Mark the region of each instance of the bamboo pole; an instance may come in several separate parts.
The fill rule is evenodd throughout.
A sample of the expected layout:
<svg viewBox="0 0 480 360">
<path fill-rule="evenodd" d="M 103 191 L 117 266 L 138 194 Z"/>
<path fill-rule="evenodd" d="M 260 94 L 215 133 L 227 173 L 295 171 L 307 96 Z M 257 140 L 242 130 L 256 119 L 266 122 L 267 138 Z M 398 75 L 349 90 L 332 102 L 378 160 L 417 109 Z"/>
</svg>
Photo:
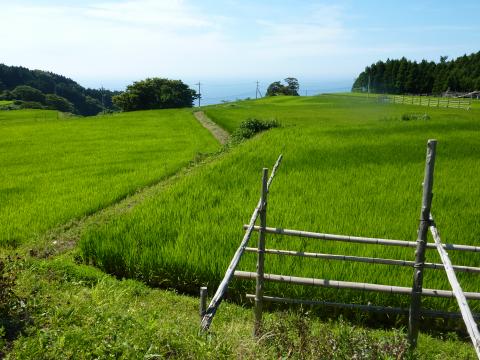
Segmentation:
<svg viewBox="0 0 480 360">
<path fill-rule="evenodd" d="M 263 251 L 268 254 L 291 256 L 295 256 L 331 260 L 335 260 L 356 262 L 377 264 L 390 265 L 413 267 L 415 263 L 414 261 L 368 257 L 364 257 L 344 255 L 340 255 L 316 253 L 297 251 L 270 249 L 266 249 Z M 461 272 L 476 273 L 480 273 L 480 268 L 476 267 L 462 266 L 453 266 L 454 270 Z M 445 265 L 438 263 L 424 263 L 424 268 L 428 268 L 438 270 L 443 270 Z M 244 250 L 247 252 L 258 252 L 257 248 L 248 247 Z"/>
<path fill-rule="evenodd" d="M 404 287 L 387 285 L 375 284 L 356 282 L 340 281 L 336 280 L 298 277 L 285 275 L 269 274 L 264 274 L 264 280 L 267 281 L 293 284 L 342 289 L 346 289 L 368 291 L 373 291 L 393 294 L 408 295 L 412 295 L 412 289 L 408 287 Z M 422 289 L 422 295 L 431 297 L 448 298 L 454 298 L 453 292 L 448 290 L 430 289 Z M 256 272 L 235 271 L 234 276 L 240 279 L 249 280 L 256 280 Z M 480 293 L 466 292 L 465 295 L 467 299 L 480 300 Z"/>
<path fill-rule="evenodd" d="M 396 307 L 389 307 L 372 305 L 354 304 L 330 302 L 326 301 L 312 300 L 297 299 L 268 296 L 264 296 L 264 301 L 279 303 L 312 305 L 319 305 L 331 307 L 347 308 L 380 313 L 389 313 L 401 315 L 409 315 L 409 309 Z M 447 312 L 432 310 L 427 310 L 423 309 L 421 313 L 422 316 L 431 317 L 436 317 L 448 319 L 457 319 L 462 317 L 461 313 L 453 312 Z M 256 296 L 252 294 L 246 294 L 246 298 L 253 300 Z M 480 319 L 480 314 L 474 314 L 474 318 Z"/>
<path fill-rule="evenodd" d="M 432 191 L 436 149 L 436 140 L 428 140 L 427 145 L 427 151 L 423 187 L 422 204 L 420 216 L 420 221 L 418 231 L 417 245 L 415 253 L 415 260 L 413 282 L 409 318 L 409 341 L 412 348 L 416 347 L 418 338 L 418 329 L 421 305 L 421 299 L 423 283 L 423 271 L 425 259 L 426 246 L 429 222 L 429 217 L 433 195 Z"/>
<path fill-rule="evenodd" d="M 263 171 L 260 216 L 260 224 L 261 228 L 259 232 L 258 243 L 258 249 L 256 285 L 255 306 L 255 311 L 254 336 L 259 336 L 261 332 L 264 288 L 264 269 L 265 247 L 265 234 L 264 230 L 266 226 L 267 204 L 267 193 L 268 169 L 264 167 Z"/>
<path fill-rule="evenodd" d="M 220 305 L 227 290 L 229 283 L 233 277 L 236 268 L 243 254 L 252 233 L 255 222 L 259 215 L 261 204 L 261 200 L 260 198 L 252 215 L 247 229 L 238 249 L 236 251 L 228 267 L 224 277 L 210 303 L 201 322 L 201 327 L 202 331 L 207 331 L 217 310 Z M 283 157 L 281 154 L 275 164 L 269 180 L 267 184 L 267 193 L 269 187 L 272 182 L 274 177 Z"/>
<path fill-rule="evenodd" d="M 368 244 L 391 246 L 408 247 L 417 247 L 417 242 L 398 240 L 375 238 L 351 236 L 347 235 L 340 235 L 320 233 L 279 228 L 267 227 L 265 230 L 266 233 L 289 236 L 295 236 L 316 239 L 337 241 Z M 475 246 L 451 244 L 441 244 L 447 250 L 465 251 L 476 252 L 480 252 L 480 247 Z M 434 249 L 436 248 L 435 244 L 428 244 L 427 242 L 426 247 L 430 249 Z M 253 231 L 259 231 L 260 227 L 254 226 Z M 243 225 L 244 229 L 248 229 L 248 225 Z"/>
<path fill-rule="evenodd" d="M 443 263 L 444 264 L 446 273 L 454 294 L 458 303 L 462 317 L 474 347 L 478 358 L 480 359 L 480 334 L 477 326 L 463 291 L 458 281 L 448 254 L 441 245 L 441 239 L 438 231 L 435 225 L 433 218 L 430 213 L 430 230 L 434 239 L 438 252 Z"/>
</svg>

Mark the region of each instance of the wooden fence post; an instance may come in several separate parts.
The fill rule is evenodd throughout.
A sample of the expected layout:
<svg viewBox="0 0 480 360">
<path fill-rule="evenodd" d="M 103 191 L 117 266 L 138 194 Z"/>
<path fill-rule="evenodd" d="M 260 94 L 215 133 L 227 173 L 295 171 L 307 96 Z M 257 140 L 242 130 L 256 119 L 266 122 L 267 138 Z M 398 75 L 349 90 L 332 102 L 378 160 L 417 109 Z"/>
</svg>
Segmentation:
<svg viewBox="0 0 480 360">
<path fill-rule="evenodd" d="M 200 290 L 200 303 L 199 310 L 200 320 L 202 320 L 203 316 L 204 316 L 206 311 L 207 295 L 207 287 L 201 287 Z"/>
<path fill-rule="evenodd" d="M 423 189 L 422 204 L 415 256 L 413 283 L 411 301 L 409 313 L 409 342 L 412 347 L 416 347 L 418 338 L 418 329 L 421 306 L 421 298 L 423 283 L 423 273 L 428 229 L 430 224 L 430 211 L 433 194 L 432 194 L 436 147 L 436 140 L 428 140 L 424 179 L 423 184 Z"/>
<path fill-rule="evenodd" d="M 265 246 L 265 235 L 267 208 L 267 201 L 268 187 L 267 189 L 268 172 L 268 168 L 263 168 L 262 185 L 260 216 L 260 227 L 258 241 L 258 253 L 257 264 L 256 283 L 255 306 L 254 336 L 259 336 L 261 332 L 262 322 L 263 299 L 264 289 L 264 268 Z"/>
</svg>

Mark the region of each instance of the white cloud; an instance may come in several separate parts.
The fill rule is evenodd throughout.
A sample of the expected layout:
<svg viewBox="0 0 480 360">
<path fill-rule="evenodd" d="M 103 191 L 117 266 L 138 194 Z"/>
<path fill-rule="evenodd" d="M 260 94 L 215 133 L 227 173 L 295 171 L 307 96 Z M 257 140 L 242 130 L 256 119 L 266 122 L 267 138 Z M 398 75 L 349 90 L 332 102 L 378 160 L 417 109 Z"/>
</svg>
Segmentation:
<svg viewBox="0 0 480 360">
<path fill-rule="evenodd" d="M 250 36 L 248 41 L 242 40 L 229 28 L 229 18 L 204 13 L 190 2 L 179 0 L 128 0 L 118 1 L 106 0 L 101 3 L 80 6 L 52 5 L 35 5 L 25 2 L 3 4 L 0 16 L 0 32 L 9 35 L 0 41 L 0 61 L 9 64 L 43 69 L 61 73 L 76 79 L 98 79 L 98 87 L 105 80 L 121 79 L 134 80 L 149 76 L 164 76 L 174 78 L 236 77 L 275 76 L 282 74 L 300 75 L 332 73 L 327 67 L 335 63 L 335 56 L 348 48 L 349 34 L 343 23 L 343 9 L 335 6 L 315 6 L 307 17 L 275 22 L 261 18 L 257 19 L 258 35 Z"/>
<path fill-rule="evenodd" d="M 197 28 L 204 28 L 213 27 L 214 23 L 198 16 L 197 12 L 184 1 L 180 0 L 162 1 L 148 0 L 134 1 L 130 0 L 123 2 L 108 2 L 92 5 L 84 11 L 85 16 L 105 21 L 111 21 L 134 25 L 150 25 L 170 31 Z"/>
</svg>

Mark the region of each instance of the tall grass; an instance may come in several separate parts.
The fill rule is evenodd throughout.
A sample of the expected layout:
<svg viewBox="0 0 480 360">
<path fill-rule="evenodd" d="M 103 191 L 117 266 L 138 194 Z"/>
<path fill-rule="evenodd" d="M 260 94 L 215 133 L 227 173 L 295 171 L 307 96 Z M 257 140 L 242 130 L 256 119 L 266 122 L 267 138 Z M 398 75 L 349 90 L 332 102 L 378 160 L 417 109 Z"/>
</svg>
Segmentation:
<svg viewBox="0 0 480 360">
<path fill-rule="evenodd" d="M 235 148 L 221 158 L 190 174 L 157 197 L 148 200 L 132 212 L 118 218 L 110 224 L 94 228 L 83 236 L 81 246 L 85 257 L 102 268 L 119 276 L 134 277 L 155 285 L 175 288 L 192 293 L 197 291 L 199 285 L 217 286 L 243 234 L 242 225 L 248 220 L 259 197 L 261 168 L 272 165 L 279 153 L 284 153 L 284 161 L 272 186 L 269 199 L 268 224 L 272 226 L 333 233 L 415 240 L 420 210 L 423 173 L 427 138 L 439 139 L 434 190 L 433 211 L 444 240 L 451 243 L 478 244 L 480 238 L 479 213 L 480 185 L 480 119 L 478 110 L 428 109 L 430 121 L 400 121 L 402 114 L 411 110 L 412 106 L 371 103 L 344 96 L 322 96 L 306 98 L 281 98 L 247 101 L 207 108 L 207 114 L 230 131 L 247 118 L 276 119 L 282 124 L 282 128 L 270 130 Z M 412 269 L 321 260 L 278 257 L 267 255 L 265 271 L 270 273 L 407 286 L 412 285 Z M 414 260 L 414 250 L 267 236 L 267 247 L 283 249 Z M 270 294 L 406 306 L 409 302 L 408 297 L 268 284 L 265 293 Z M 446 277 L 441 271 L 426 270 L 424 287 L 449 289 Z M 478 254 L 451 253 L 454 264 L 478 265 Z M 466 291 L 478 291 L 479 279 L 471 275 L 459 274 L 460 281 Z M 230 295 L 237 295 L 253 288 L 252 284 L 235 280 L 232 284 Z M 452 301 L 425 299 L 425 306 L 451 308 L 455 306 Z M 248 253 L 241 262 L 241 269 L 255 271 L 255 257 Z M 434 251 L 427 252 L 427 261 L 440 262 Z"/>
<path fill-rule="evenodd" d="M 59 118 L 58 112 L 38 110 L 20 110 L 16 111 L 0 111 L 0 245 L 15 245 L 44 232 L 57 224 L 91 213 L 133 192 L 137 189 L 167 177 L 192 160 L 196 153 L 214 151 L 219 146 L 209 132 L 199 125 L 188 110 L 147 111 L 85 118 Z"/>
</svg>

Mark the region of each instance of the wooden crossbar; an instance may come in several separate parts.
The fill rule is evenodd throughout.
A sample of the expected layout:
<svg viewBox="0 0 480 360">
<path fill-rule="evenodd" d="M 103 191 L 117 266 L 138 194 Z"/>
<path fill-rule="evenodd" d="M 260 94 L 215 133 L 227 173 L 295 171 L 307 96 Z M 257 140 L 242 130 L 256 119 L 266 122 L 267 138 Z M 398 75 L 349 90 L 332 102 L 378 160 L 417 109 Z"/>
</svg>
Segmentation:
<svg viewBox="0 0 480 360">
<path fill-rule="evenodd" d="M 332 260 L 356 262 L 377 264 L 401 266 L 412 267 L 415 265 L 414 261 L 368 257 L 364 257 L 344 255 L 327 254 L 298 251 L 281 250 L 273 249 L 265 249 L 264 253 L 268 254 L 314 258 Z M 460 272 L 476 273 L 480 273 L 480 268 L 476 267 L 462 266 L 453 266 L 453 269 Z M 424 267 L 426 268 L 438 270 L 444 270 L 444 265 L 439 263 L 424 263 Z M 244 251 L 258 253 L 258 248 L 247 247 Z"/>
<path fill-rule="evenodd" d="M 379 245 L 404 247 L 417 248 L 417 242 L 411 241 L 376 238 L 343 235 L 339 235 L 320 233 L 305 231 L 286 229 L 282 228 L 266 227 L 264 232 L 268 233 L 280 235 L 293 236 L 316 239 L 337 241 L 368 244 Z M 442 247 L 447 250 L 461 251 L 480 252 L 480 247 L 475 246 L 452 244 L 442 244 Z M 432 249 L 436 249 L 436 245 L 432 243 L 427 243 L 425 248 Z M 259 231 L 260 227 L 255 225 L 252 230 Z M 244 225 L 244 229 L 248 227 L 248 225 Z"/>
<path fill-rule="evenodd" d="M 340 303 L 317 300 L 297 299 L 280 297 L 270 296 L 263 296 L 263 300 L 268 302 L 292 304 L 315 305 L 319 305 L 332 307 L 356 309 L 364 311 L 383 313 L 388 313 L 400 315 L 408 315 L 410 309 L 395 307 L 391 307 L 372 305 L 356 304 Z M 447 319 L 458 319 L 463 317 L 460 312 L 448 312 L 425 309 L 421 309 L 421 315 L 427 317 L 435 317 Z M 255 295 L 251 294 L 246 294 L 246 298 L 251 300 L 255 298 Z M 474 318 L 480 319 L 480 314 L 473 314 Z"/>
<path fill-rule="evenodd" d="M 264 274 L 264 280 L 267 281 L 276 282 L 323 287 L 331 288 L 369 291 L 373 291 L 393 294 L 410 295 L 412 294 L 412 288 L 406 287 L 356 282 L 339 281 L 337 280 L 299 277 L 273 274 Z M 455 296 L 453 292 L 448 290 L 430 289 L 422 289 L 421 295 L 425 296 L 441 298 L 454 298 Z M 256 279 L 256 272 L 235 271 L 234 276 L 241 279 L 252 280 Z M 464 292 L 466 299 L 480 300 L 480 293 L 470 292 Z"/>
</svg>

